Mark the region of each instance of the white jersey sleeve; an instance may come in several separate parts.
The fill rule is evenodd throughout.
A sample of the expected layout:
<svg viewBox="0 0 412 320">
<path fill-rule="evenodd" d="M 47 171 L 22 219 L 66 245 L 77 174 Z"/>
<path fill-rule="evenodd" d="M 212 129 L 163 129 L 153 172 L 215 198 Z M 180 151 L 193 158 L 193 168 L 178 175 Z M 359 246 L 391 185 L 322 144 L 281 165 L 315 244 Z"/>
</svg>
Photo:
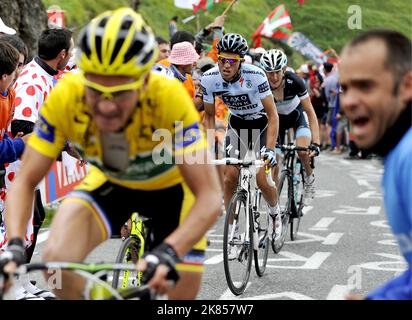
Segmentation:
<svg viewBox="0 0 412 320">
<path fill-rule="evenodd" d="M 214 104 L 215 101 L 214 94 L 216 86 L 219 80 L 220 74 L 218 66 L 216 66 L 204 73 L 201 78 L 201 88 L 203 95 L 203 101 L 206 103 L 210 104 Z"/>
</svg>

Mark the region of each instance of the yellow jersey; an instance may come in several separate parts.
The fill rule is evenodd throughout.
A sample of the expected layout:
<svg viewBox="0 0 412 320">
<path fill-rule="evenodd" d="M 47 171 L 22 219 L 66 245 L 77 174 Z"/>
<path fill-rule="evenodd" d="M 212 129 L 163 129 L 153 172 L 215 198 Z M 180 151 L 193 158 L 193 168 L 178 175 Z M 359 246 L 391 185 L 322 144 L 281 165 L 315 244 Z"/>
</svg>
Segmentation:
<svg viewBox="0 0 412 320">
<path fill-rule="evenodd" d="M 105 178 L 113 183 L 133 189 L 150 190 L 162 189 L 181 183 L 183 179 L 176 164 L 176 156 L 192 155 L 198 152 L 205 152 L 207 144 L 203 131 L 200 124 L 200 119 L 192 100 L 181 83 L 175 79 L 169 79 L 151 72 L 146 88 L 140 92 L 134 113 L 124 131 L 125 138 L 128 146 L 128 161 L 126 170 L 117 171 L 106 165 L 103 160 L 103 152 L 101 135 L 94 121 L 89 107 L 85 101 L 85 90 L 80 74 L 68 74 L 57 84 L 40 110 L 40 115 L 34 133 L 27 143 L 35 150 L 45 156 L 55 158 L 59 155 L 67 140 L 74 144 L 80 155 L 92 165 L 91 173 L 101 179 Z"/>
</svg>

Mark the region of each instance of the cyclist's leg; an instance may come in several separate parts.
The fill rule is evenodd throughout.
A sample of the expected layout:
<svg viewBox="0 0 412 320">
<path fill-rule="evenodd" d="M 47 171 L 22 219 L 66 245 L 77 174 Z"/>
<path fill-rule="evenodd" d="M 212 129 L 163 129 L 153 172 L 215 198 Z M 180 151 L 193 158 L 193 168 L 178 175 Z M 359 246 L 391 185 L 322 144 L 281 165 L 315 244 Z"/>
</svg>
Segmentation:
<svg viewBox="0 0 412 320">
<path fill-rule="evenodd" d="M 262 192 L 262 194 L 269 206 L 273 208 L 277 205 L 277 188 L 269 185 L 266 178 L 265 170 L 262 168 L 257 171 L 256 180 L 257 185 Z M 261 151 L 266 148 L 267 123 L 267 119 L 263 118 L 256 120 L 256 125 L 260 131 L 256 131 L 256 129 L 252 129 L 253 149 L 257 159 L 259 159 Z M 257 135 L 257 137 L 254 136 Z"/>
<path fill-rule="evenodd" d="M 227 132 L 225 139 L 225 147 L 226 157 L 237 158 L 241 159 L 245 156 L 244 145 L 242 145 L 241 138 L 239 134 L 240 128 L 242 122 L 234 116 L 230 116 L 229 120 L 229 124 Z M 234 166 L 226 166 L 224 172 L 224 201 L 226 209 L 228 208 L 229 204 L 237 185 L 239 174 L 239 169 Z M 246 144 L 247 147 L 247 141 Z"/>
<path fill-rule="evenodd" d="M 297 120 L 295 125 L 296 137 L 296 145 L 299 147 L 305 147 L 305 148 L 309 147 L 312 138 L 310 129 L 302 107 L 299 108 L 300 114 Z M 308 153 L 303 151 L 298 151 L 298 155 L 301 160 L 307 176 L 311 176 L 314 170 L 311 168 L 310 159 Z"/>
<path fill-rule="evenodd" d="M 78 198 L 68 198 L 60 207 L 53 221 L 50 229 L 50 233 L 43 256 L 43 261 L 82 261 L 94 248 L 108 237 L 108 231 L 102 220 L 94 208 L 92 204 Z M 61 283 L 56 283 L 55 292 L 61 299 L 81 299 L 85 283 L 84 279 L 70 272 L 63 271 L 61 275 Z M 53 283 L 53 279 L 57 274 L 51 274 L 44 272 L 49 284 Z"/>
<path fill-rule="evenodd" d="M 98 244 L 111 237 L 112 231 L 117 235 L 120 231 L 120 227 L 130 215 L 131 210 L 126 210 L 126 199 L 135 199 L 126 189 L 108 182 L 104 174 L 98 169 L 92 166 L 88 174 L 79 186 L 66 197 L 53 220 L 49 237 L 43 257 L 47 261 L 82 261 Z M 80 299 L 83 293 L 84 281 L 80 277 L 68 272 L 62 272 L 61 290 L 55 292 L 64 299 Z M 49 284 L 52 280 L 53 275 L 46 274 Z"/>
<path fill-rule="evenodd" d="M 153 249 L 161 243 L 184 221 L 195 202 L 195 198 L 189 187 L 184 183 L 169 188 L 155 191 L 147 195 L 140 211 L 143 215 L 151 218 L 149 228 L 152 234 L 149 240 L 147 240 L 148 250 Z M 180 278 L 175 287 L 167 292 L 170 299 L 194 299 L 200 288 L 202 275 L 204 268 L 203 264 L 205 256 L 205 251 L 207 244 L 206 238 L 204 236 L 199 242 L 194 245 L 193 249 L 182 258 L 183 262 L 175 266 L 179 273 Z"/>
</svg>

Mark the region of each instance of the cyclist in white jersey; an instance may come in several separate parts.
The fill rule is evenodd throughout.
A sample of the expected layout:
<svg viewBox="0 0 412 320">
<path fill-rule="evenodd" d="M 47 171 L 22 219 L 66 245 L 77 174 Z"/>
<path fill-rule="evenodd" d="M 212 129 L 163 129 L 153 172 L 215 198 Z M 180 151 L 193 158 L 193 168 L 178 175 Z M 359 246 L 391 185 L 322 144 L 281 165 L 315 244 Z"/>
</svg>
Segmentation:
<svg viewBox="0 0 412 320">
<path fill-rule="evenodd" d="M 230 112 L 228 129 L 226 137 L 226 156 L 231 157 L 243 158 L 249 149 L 253 150 L 256 154 L 266 160 L 270 166 L 276 166 L 275 144 L 278 133 L 278 117 L 274 101 L 266 75 L 259 67 L 242 63 L 248 48 L 246 40 L 240 34 L 228 33 L 217 44 L 218 54 L 218 65 L 202 75 L 201 82 L 205 112 L 205 129 L 215 129 L 215 97 L 219 96 L 228 107 Z M 279 207 L 277 203 L 277 190 L 268 185 L 263 169 L 257 172 L 257 183 L 269 205 L 271 215 L 274 221 L 274 231 L 273 235 L 277 240 L 280 236 L 282 227 Z M 224 191 L 225 206 L 228 206 L 237 184 L 239 172 L 238 168 L 229 165 L 225 170 Z"/>
<path fill-rule="evenodd" d="M 319 129 L 316 114 L 312 105 L 305 85 L 302 79 L 292 72 L 286 71 L 287 65 L 287 56 L 280 50 L 276 49 L 272 49 L 263 54 L 260 61 L 261 67 L 266 72 L 276 104 L 279 117 L 279 130 L 278 143 L 283 144 L 286 130 L 291 128 L 295 129 L 296 145 L 300 147 L 308 147 L 312 150 L 310 154 L 300 151 L 298 154 L 301 160 L 305 170 L 304 181 L 304 199 L 306 206 L 314 197 L 314 183 L 315 177 L 310 162 L 310 158 L 319 155 L 320 150 Z M 278 175 L 277 168 L 275 168 L 275 179 Z"/>
</svg>

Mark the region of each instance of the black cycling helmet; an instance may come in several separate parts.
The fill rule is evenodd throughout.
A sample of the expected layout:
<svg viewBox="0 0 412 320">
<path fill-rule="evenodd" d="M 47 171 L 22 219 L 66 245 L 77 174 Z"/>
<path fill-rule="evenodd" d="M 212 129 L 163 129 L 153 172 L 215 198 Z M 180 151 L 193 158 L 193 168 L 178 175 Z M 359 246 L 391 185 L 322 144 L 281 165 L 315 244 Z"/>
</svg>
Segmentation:
<svg viewBox="0 0 412 320">
<path fill-rule="evenodd" d="M 246 54 L 248 50 L 248 46 L 247 42 L 244 37 L 243 38 L 240 34 L 232 33 L 228 33 L 223 36 L 217 45 L 217 49 L 219 53 L 221 52 L 225 52 L 238 54 L 242 57 Z"/>
</svg>

